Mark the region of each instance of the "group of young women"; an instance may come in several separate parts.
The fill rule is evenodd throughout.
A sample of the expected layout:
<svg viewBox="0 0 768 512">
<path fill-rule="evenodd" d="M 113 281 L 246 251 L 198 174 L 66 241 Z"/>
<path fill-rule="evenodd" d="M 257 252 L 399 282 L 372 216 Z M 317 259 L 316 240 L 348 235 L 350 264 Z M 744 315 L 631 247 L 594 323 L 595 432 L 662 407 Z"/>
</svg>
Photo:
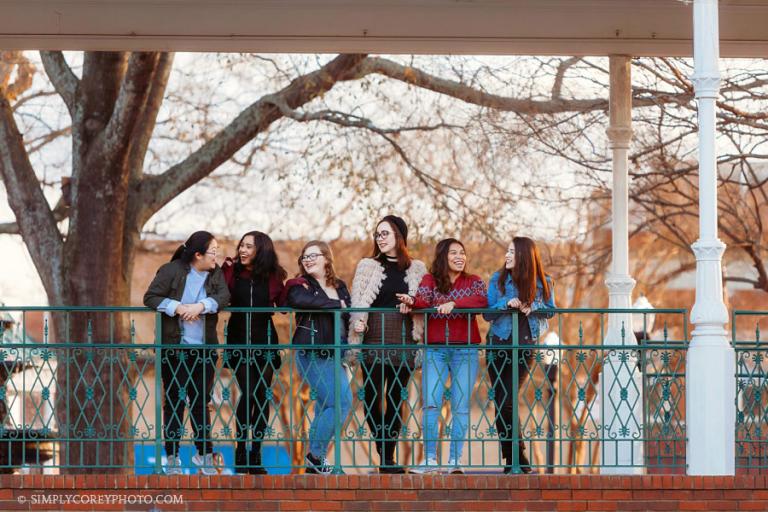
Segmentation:
<svg viewBox="0 0 768 512">
<path fill-rule="evenodd" d="M 165 390 L 163 421 L 167 457 L 166 474 L 182 473 L 178 450 L 183 431 L 183 414 L 186 400 L 198 452 L 192 461 L 204 473 L 215 473 L 207 404 L 215 369 L 217 313 L 225 307 L 264 307 L 287 306 L 297 309 L 292 343 L 305 347 L 293 350 L 298 371 L 311 388 L 316 403 L 305 461 L 307 473 L 330 473 L 326 456 L 339 416 L 344 424 L 352 407 L 352 393 L 346 372 L 334 359 L 335 332 L 349 348 L 344 355 L 346 362 L 361 365 L 364 385 L 364 413 L 378 452 L 381 473 L 406 473 L 396 460 L 396 449 L 402 426 L 402 409 L 411 375 L 421 363 L 423 422 L 425 462 L 410 471 L 426 473 L 446 467 L 452 472 L 461 472 L 460 461 L 469 423 L 470 400 L 479 368 L 477 344 L 482 342 L 475 313 L 453 312 L 457 309 L 485 308 L 496 311 L 483 315 L 490 323 L 488 365 L 505 472 L 512 472 L 515 448 L 521 470 L 531 472 L 522 443 L 513 446 L 514 401 L 513 386 L 514 364 L 521 383 L 528 374 L 530 350 L 514 357 L 503 346 L 512 344 L 515 310 L 520 344 L 534 344 L 552 315 L 544 310 L 555 307 L 553 283 L 544 272 L 536 244 L 526 236 L 512 239 L 500 269 L 492 275 L 488 287 L 480 277 L 468 273 L 465 246 L 453 237 L 438 242 L 429 271 L 423 262 L 410 257 L 407 246 L 408 226 L 402 218 L 389 214 L 375 225 L 372 254 L 358 263 L 350 291 L 336 273 L 332 250 L 324 241 L 307 242 L 298 258 L 298 276 L 284 283 L 287 273 L 279 262 L 271 238 L 256 230 L 242 236 L 234 259 L 227 258 L 221 268 L 215 263 L 219 244 L 209 232 L 195 232 L 158 271 L 143 299 L 147 306 L 162 313 L 162 342 L 171 346 L 162 350 L 162 379 Z M 279 343 L 271 313 L 232 312 L 225 341 L 241 348 L 223 351 L 225 365 L 232 369 L 242 393 L 236 408 L 236 435 L 235 466 L 237 472 L 262 474 L 261 445 L 269 416 L 268 392 L 281 361 L 278 351 L 262 348 Z M 448 462 L 441 465 L 437 460 L 440 411 L 444 398 L 450 399 L 452 418 Z M 383 308 L 383 312 L 344 312 L 338 327 L 333 313 L 319 311 L 352 308 Z M 260 349 L 242 350 L 242 345 L 262 345 Z M 424 314 L 417 310 L 435 308 L 437 312 Z"/>
</svg>

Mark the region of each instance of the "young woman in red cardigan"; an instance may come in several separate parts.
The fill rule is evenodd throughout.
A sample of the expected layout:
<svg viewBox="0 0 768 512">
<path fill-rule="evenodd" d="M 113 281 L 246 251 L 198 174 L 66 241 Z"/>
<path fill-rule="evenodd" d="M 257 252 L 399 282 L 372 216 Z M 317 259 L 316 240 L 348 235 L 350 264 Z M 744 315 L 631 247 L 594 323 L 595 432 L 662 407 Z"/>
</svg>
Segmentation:
<svg viewBox="0 0 768 512">
<path fill-rule="evenodd" d="M 412 471 L 419 473 L 435 472 L 441 470 L 437 458 L 438 424 L 443 398 L 450 393 L 452 424 L 450 428 L 451 443 L 447 466 L 452 473 L 462 473 L 459 463 L 464 445 L 469 421 L 471 397 L 478 371 L 478 349 L 470 346 L 480 344 L 481 340 L 475 314 L 452 313 L 454 309 L 484 308 L 488 305 L 485 282 L 478 276 L 469 274 L 465 271 L 467 259 L 464 246 L 459 240 L 449 238 L 439 242 L 436 247 L 434 259 L 429 273 L 424 276 L 415 296 L 399 295 L 401 302 L 415 308 L 437 308 L 437 314 L 429 314 L 427 320 L 427 340 L 422 369 L 423 427 L 426 457 L 425 464 Z M 451 379 L 450 389 L 445 389 L 449 375 Z"/>
</svg>

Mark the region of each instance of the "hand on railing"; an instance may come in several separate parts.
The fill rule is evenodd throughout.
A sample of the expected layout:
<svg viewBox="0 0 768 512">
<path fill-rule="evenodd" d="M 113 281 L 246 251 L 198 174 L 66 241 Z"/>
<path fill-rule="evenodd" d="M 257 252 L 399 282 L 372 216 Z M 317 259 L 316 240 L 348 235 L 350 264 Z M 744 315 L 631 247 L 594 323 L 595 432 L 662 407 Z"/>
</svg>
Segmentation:
<svg viewBox="0 0 768 512">
<path fill-rule="evenodd" d="M 414 298 L 407 294 L 399 293 L 400 294 L 396 294 L 397 299 L 404 305 L 409 306 L 413 306 L 414 302 L 415 302 Z"/>
<path fill-rule="evenodd" d="M 355 369 L 359 361 L 359 354 L 361 353 L 360 349 L 354 348 L 346 350 L 343 363 L 351 370 Z"/>
</svg>

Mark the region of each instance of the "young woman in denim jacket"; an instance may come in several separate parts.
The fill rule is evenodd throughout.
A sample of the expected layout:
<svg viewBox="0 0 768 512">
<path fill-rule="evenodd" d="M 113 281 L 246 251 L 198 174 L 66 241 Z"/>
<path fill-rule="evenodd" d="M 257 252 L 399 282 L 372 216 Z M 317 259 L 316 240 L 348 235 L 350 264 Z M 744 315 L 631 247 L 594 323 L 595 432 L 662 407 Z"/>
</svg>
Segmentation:
<svg viewBox="0 0 768 512">
<path fill-rule="evenodd" d="M 539 252 L 534 241 L 526 237 L 515 237 L 509 245 L 502 268 L 493 274 L 488 285 L 488 308 L 504 311 L 501 315 L 497 314 L 485 315 L 492 322 L 489 334 L 488 369 L 494 391 L 494 401 L 497 412 L 496 423 L 500 438 L 502 455 L 505 460 L 505 474 L 513 471 L 513 421 L 518 421 L 518 436 L 522 438 L 519 417 L 513 418 L 513 406 L 518 397 L 513 394 L 513 365 L 518 364 L 518 390 L 528 375 L 533 354 L 530 349 L 517 351 L 517 355 L 510 351 L 493 348 L 513 344 L 513 312 L 517 312 L 518 332 L 518 345 L 534 345 L 540 336 L 548 328 L 547 319 L 552 317 L 553 313 L 540 312 L 540 310 L 555 308 L 553 281 L 544 272 Z M 518 441 L 519 467 L 525 473 L 531 473 L 530 463 L 525 455 L 525 445 L 523 441 Z"/>
</svg>

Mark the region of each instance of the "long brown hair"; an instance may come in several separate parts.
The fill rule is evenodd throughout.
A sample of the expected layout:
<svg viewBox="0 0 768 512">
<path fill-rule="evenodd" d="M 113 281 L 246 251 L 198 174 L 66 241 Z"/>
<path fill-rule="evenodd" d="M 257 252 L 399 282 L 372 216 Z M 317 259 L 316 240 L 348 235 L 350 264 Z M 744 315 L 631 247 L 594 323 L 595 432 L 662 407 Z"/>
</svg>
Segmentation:
<svg viewBox="0 0 768 512">
<path fill-rule="evenodd" d="M 308 248 L 314 246 L 318 248 L 325 258 L 325 273 L 326 285 L 331 285 L 335 288 L 339 286 L 340 282 L 336 274 L 333 262 L 334 260 L 332 251 L 329 245 L 325 242 L 317 240 L 312 240 L 303 247 L 298 258 L 299 277 L 309 277 L 302 262 L 302 258 Z"/>
<path fill-rule="evenodd" d="M 498 287 L 502 294 L 505 292 L 505 283 L 509 275 L 517 288 L 520 301 L 529 305 L 535 300 L 537 291 L 537 282 L 541 282 L 543 290 L 543 296 L 545 300 L 549 300 L 551 292 L 538 249 L 534 241 L 527 237 L 513 237 L 513 242 L 515 253 L 515 261 L 512 269 L 507 269 L 504 264 L 499 271 Z"/>
<path fill-rule="evenodd" d="M 458 240 L 454 238 L 447 238 L 437 243 L 435 250 L 435 255 L 430 268 L 430 272 L 436 283 L 437 288 L 440 293 L 445 294 L 449 292 L 452 286 L 449 274 L 448 254 L 451 244 L 459 244 L 464 249 L 464 245 Z M 465 275 L 465 271 L 462 271 L 460 275 Z"/>
<path fill-rule="evenodd" d="M 380 259 L 385 257 L 382 253 L 378 245 L 375 234 L 381 224 L 386 223 L 391 227 L 396 239 L 396 247 L 398 267 L 401 271 L 407 270 L 410 266 L 412 260 L 409 254 L 405 240 L 398 227 L 384 218 L 377 223 L 373 235 L 373 244 L 372 259 Z"/>
</svg>

